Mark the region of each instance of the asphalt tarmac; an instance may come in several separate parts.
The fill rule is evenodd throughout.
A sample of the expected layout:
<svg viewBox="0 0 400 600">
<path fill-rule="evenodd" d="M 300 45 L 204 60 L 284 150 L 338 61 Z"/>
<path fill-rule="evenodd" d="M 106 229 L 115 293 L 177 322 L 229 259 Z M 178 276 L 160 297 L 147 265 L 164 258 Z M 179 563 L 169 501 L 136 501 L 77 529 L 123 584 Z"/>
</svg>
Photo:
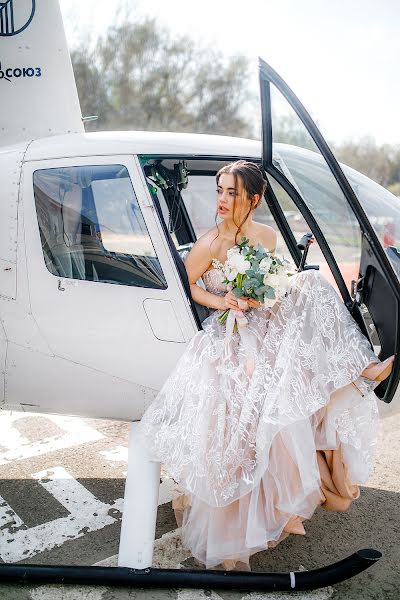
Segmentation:
<svg viewBox="0 0 400 600">
<path fill-rule="evenodd" d="M 54 416 L 45 416 L 14 412 L 1 412 L 0 417 L 0 562 L 11 563 L 116 566 L 127 459 L 128 423 Z M 375 565 L 363 573 L 338 585 L 313 592 L 289 594 L 199 590 L 147 590 L 103 587 L 6 585 L 0 583 L 0 600 L 150 600 L 154 599 L 199 600 L 251 600 L 297 598 L 308 598 L 313 600 L 400 599 L 400 582 L 397 576 L 400 562 L 400 397 L 399 392 L 390 406 L 380 404 L 381 424 L 374 471 L 367 486 L 362 487 L 360 496 L 347 513 L 333 513 L 318 509 L 311 520 L 305 523 L 306 536 L 290 536 L 274 549 L 256 554 L 251 561 L 252 571 L 292 571 L 315 568 L 334 562 L 361 548 L 376 548 L 384 553 L 384 557 Z M 163 472 L 157 521 L 154 565 L 168 567 L 194 567 L 192 560 L 181 544 L 171 505 L 172 481 Z"/>
</svg>

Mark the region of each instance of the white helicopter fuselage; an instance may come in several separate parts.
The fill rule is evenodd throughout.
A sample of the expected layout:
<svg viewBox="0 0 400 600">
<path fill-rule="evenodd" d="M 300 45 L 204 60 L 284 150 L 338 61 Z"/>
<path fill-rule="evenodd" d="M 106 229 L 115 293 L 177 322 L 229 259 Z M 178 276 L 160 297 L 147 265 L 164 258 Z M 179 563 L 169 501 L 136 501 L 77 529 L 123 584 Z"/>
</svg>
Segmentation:
<svg viewBox="0 0 400 600">
<path fill-rule="evenodd" d="M 132 420 L 139 419 L 182 353 L 187 343 L 198 330 L 187 296 L 178 275 L 154 209 L 153 203 L 137 155 L 240 156 L 260 156 L 260 144 L 249 140 L 203 135 L 133 132 L 117 132 L 100 134 L 72 134 L 47 138 L 0 149 L 0 204 L 2 212 L 0 223 L 0 361 L 1 367 L 0 398 L 4 407 L 40 411 Z M 168 284 L 166 289 L 154 289 L 59 277 L 46 268 L 35 206 L 33 174 L 42 169 L 110 164 L 121 164 L 127 168 L 150 237 Z"/>
</svg>

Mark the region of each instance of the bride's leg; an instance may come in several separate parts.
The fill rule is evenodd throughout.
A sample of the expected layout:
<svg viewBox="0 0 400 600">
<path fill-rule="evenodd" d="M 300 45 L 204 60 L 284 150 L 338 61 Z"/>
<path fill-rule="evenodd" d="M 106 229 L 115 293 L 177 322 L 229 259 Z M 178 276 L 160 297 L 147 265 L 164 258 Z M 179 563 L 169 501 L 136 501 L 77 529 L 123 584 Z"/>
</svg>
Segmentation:
<svg viewBox="0 0 400 600">
<path fill-rule="evenodd" d="M 341 444 L 337 449 L 327 450 L 317 450 L 317 460 L 321 478 L 321 491 L 324 498 L 320 506 L 326 510 L 330 510 L 342 512 L 347 511 L 353 501 L 359 497 L 360 493 L 358 485 L 353 484 L 349 478 L 346 465 L 343 460 L 341 449 Z"/>
</svg>

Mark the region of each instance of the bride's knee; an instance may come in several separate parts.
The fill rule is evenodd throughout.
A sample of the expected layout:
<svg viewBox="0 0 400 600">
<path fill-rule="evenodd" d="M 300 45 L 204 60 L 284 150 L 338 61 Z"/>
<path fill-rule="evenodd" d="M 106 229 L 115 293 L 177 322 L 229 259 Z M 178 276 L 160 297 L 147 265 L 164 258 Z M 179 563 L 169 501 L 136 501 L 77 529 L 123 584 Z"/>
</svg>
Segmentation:
<svg viewBox="0 0 400 600">
<path fill-rule="evenodd" d="M 293 292 L 295 291 L 300 292 L 305 291 L 315 286 L 319 288 L 327 288 L 332 286 L 325 277 L 319 270 L 313 269 L 308 269 L 295 273 L 291 278 L 289 289 Z"/>
<path fill-rule="evenodd" d="M 323 274 L 321 273 L 319 269 L 316 269 L 308 269 L 298 272 L 293 275 L 291 279 L 292 279 L 299 283 L 305 281 L 309 282 L 310 281 L 320 281 L 327 282 L 327 280 Z"/>
</svg>

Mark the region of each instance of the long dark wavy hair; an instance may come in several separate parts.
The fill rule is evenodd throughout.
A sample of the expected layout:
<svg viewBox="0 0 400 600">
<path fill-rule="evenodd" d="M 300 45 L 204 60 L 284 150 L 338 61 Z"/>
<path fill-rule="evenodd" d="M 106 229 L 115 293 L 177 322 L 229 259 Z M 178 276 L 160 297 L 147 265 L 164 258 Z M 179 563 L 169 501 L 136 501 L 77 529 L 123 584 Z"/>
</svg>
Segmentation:
<svg viewBox="0 0 400 600">
<path fill-rule="evenodd" d="M 233 207 L 233 219 L 235 219 L 236 197 L 239 188 L 238 183 L 238 178 L 240 178 L 243 186 L 244 191 L 249 202 L 249 208 L 247 214 L 239 224 L 234 221 L 238 228 L 235 235 L 235 245 L 237 242 L 237 237 L 241 231 L 242 226 L 246 221 L 250 214 L 260 203 L 267 186 L 267 182 L 260 167 L 255 163 L 244 160 L 238 160 L 222 167 L 216 174 L 216 183 L 218 185 L 221 174 L 233 174 L 235 183 L 235 195 Z M 218 233 L 212 242 L 213 243 L 220 233 L 217 221 L 218 209 L 215 216 L 215 221 Z M 259 194 L 259 201 L 254 200 L 255 194 Z"/>
</svg>

